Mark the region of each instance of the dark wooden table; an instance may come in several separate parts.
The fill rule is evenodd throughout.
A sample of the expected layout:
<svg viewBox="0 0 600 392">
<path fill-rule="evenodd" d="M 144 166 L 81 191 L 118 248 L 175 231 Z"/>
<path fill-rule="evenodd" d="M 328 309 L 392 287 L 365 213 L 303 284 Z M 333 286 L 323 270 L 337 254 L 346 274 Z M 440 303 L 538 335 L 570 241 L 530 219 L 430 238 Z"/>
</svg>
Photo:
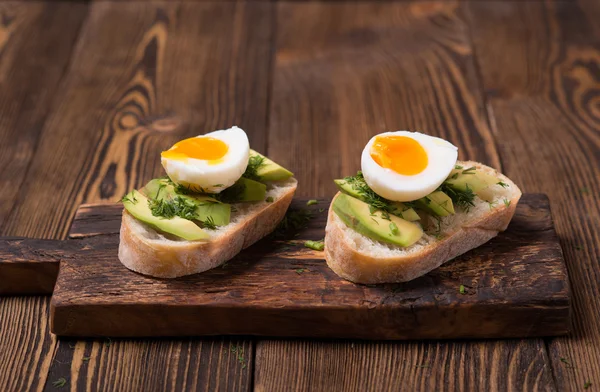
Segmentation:
<svg viewBox="0 0 600 392">
<path fill-rule="evenodd" d="M 548 193 L 570 275 L 574 304 L 574 329 L 570 337 L 525 340 L 388 342 L 230 338 L 60 341 L 48 332 L 49 297 L 0 298 L 0 390 L 112 390 L 116 391 L 199 390 L 317 391 L 478 390 L 600 390 L 600 1 L 580 0 L 569 2 L 538 1 L 458 2 L 228 2 L 0 2 L 0 235 L 64 238 L 78 204 L 116 201 L 127 191 L 162 173 L 157 153 L 178 139 L 237 124 L 247 130 L 253 147 L 293 170 L 300 182 L 298 194 L 307 197 L 330 197 L 335 191 L 332 179 L 358 170 L 360 153 L 369 136 L 386 130 L 415 129 L 441 136 L 460 147 L 460 159 L 475 159 L 501 169 L 526 191 Z"/>
</svg>

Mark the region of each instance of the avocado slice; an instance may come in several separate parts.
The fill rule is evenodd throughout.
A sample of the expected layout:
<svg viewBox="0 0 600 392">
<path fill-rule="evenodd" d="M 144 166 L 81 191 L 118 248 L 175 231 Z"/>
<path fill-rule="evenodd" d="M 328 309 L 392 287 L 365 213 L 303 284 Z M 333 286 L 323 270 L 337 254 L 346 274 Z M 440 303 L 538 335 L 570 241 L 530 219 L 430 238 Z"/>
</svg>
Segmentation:
<svg viewBox="0 0 600 392">
<path fill-rule="evenodd" d="M 499 179 L 489 174 L 475 170 L 466 169 L 453 169 L 448 178 L 445 182 L 454 189 L 463 192 L 465 192 L 468 188 L 476 194 L 490 186 L 498 183 Z"/>
<path fill-rule="evenodd" d="M 258 156 L 263 158 L 263 162 L 261 166 L 257 169 L 256 173 L 260 181 L 281 181 L 286 180 L 293 176 L 293 173 L 279 165 L 273 161 L 261 154 L 251 149 L 250 150 L 250 157 Z"/>
<path fill-rule="evenodd" d="M 347 226 L 360 233 L 372 239 L 404 247 L 412 245 L 422 237 L 423 232 L 420 226 L 414 223 L 405 220 L 393 215 L 389 215 L 389 220 L 383 218 L 380 211 L 371 214 L 369 204 L 343 193 L 337 196 L 333 204 L 333 210 Z"/>
<path fill-rule="evenodd" d="M 390 201 L 391 205 L 395 208 L 390 213 L 408 221 L 416 221 L 420 219 L 419 216 L 414 209 L 411 208 L 400 202 Z M 365 199 L 353 186 L 342 179 L 335 179 L 334 182 L 341 192 L 349 195 L 362 201 L 365 201 Z"/>
<path fill-rule="evenodd" d="M 197 206 L 195 212 L 198 217 L 198 220 L 205 221 L 210 217 L 216 226 L 224 226 L 230 223 L 231 209 L 230 205 L 219 201 L 214 198 L 207 195 L 197 194 L 186 195 L 178 193 L 170 181 L 164 178 L 152 179 L 143 189 L 143 192 L 149 197 L 156 199 L 172 199 L 178 196 L 191 202 Z"/>
<path fill-rule="evenodd" d="M 441 191 L 436 191 L 416 201 L 418 207 L 432 214 L 437 216 L 444 217 L 455 213 L 455 212 L 452 200 L 448 195 Z"/>
<path fill-rule="evenodd" d="M 191 221 L 176 216 L 170 219 L 166 219 L 152 215 L 152 213 L 148 205 L 148 198 L 136 190 L 134 190 L 123 198 L 123 203 L 126 210 L 135 218 L 155 228 L 160 231 L 174 235 L 190 241 L 199 240 L 207 240 L 211 237 L 204 230 Z"/>
<path fill-rule="evenodd" d="M 259 182 L 242 177 L 232 186 L 222 191 L 219 195 L 219 199 L 230 203 L 264 201 L 266 194 L 266 185 Z"/>
</svg>

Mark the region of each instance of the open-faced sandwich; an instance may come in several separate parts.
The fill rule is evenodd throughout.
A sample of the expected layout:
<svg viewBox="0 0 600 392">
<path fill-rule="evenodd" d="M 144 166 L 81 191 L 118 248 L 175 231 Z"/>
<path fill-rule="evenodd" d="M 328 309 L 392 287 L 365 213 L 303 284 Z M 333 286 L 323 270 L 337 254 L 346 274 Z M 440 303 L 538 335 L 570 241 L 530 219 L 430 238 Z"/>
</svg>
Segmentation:
<svg viewBox="0 0 600 392">
<path fill-rule="evenodd" d="M 168 176 L 151 180 L 141 189 L 130 192 L 123 199 L 124 208 L 120 234 L 119 259 L 127 268 L 153 277 L 172 278 L 198 273 L 217 267 L 274 230 L 285 214 L 292 200 L 297 184 L 291 172 L 260 154 L 250 149 L 246 133 L 241 128 L 233 127 L 180 141 L 168 150 L 161 153 L 161 162 Z"/>
<path fill-rule="evenodd" d="M 480 163 L 468 161 L 457 161 L 457 148 L 445 140 L 416 132 L 398 131 L 376 135 L 367 144 L 362 153 L 361 164 L 362 171 L 353 176 L 334 181 L 340 190 L 331 203 L 325 237 L 325 255 L 329 267 L 341 277 L 357 283 L 405 282 L 423 275 L 444 263 L 486 242 L 507 228 L 521 195 L 519 188 L 509 179 L 495 170 Z"/>
</svg>

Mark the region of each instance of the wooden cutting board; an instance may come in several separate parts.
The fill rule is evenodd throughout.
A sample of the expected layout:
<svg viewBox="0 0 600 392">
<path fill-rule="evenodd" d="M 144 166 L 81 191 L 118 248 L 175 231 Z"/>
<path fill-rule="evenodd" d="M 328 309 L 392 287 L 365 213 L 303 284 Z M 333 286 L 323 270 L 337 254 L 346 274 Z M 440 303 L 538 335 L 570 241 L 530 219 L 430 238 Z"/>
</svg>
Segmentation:
<svg viewBox="0 0 600 392">
<path fill-rule="evenodd" d="M 303 247 L 304 240 L 323 238 L 329 200 L 307 207 L 306 200 L 295 200 L 291 208 L 309 210 L 313 216 L 304 228 L 286 233 L 284 237 L 264 239 L 223 266 L 202 274 L 171 280 L 149 278 L 127 270 L 117 259 L 118 235 L 122 207 L 118 205 L 86 205 L 79 208 L 68 241 L 28 240 L 21 239 L 4 241 L 0 249 L 0 271 L 4 272 L 9 254 L 19 254 L 21 262 L 12 263 L 29 266 L 30 271 L 46 271 L 47 283 L 52 280 L 52 271 L 60 269 L 51 305 L 51 330 L 58 335 L 127 337 L 221 335 L 225 334 L 380 339 L 427 339 L 519 337 L 561 335 L 569 331 L 570 297 L 567 273 L 558 239 L 554 230 L 547 197 L 539 194 L 523 195 L 509 229 L 488 243 L 446 264 L 423 277 L 404 284 L 358 285 L 341 279 L 327 267 L 322 253 Z"/>
</svg>

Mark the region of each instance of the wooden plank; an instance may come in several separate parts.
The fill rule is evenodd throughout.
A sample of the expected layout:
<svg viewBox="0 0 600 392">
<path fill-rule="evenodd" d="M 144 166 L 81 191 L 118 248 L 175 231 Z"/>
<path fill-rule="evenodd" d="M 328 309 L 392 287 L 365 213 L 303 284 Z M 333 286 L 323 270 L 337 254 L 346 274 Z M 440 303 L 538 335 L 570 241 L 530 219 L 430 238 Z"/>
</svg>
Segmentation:
<svg viewBox="0 0 600 392">
<path fill-rule="evenodd" d="M 27 171 L 37 148 L 39 135 L 46 117 L 54 101 L 54 97 L 60 81 L 65 72 L 82 22 L 85 16 L 87 8 L 86 4 L 71 4 L 57 3 L 52 5 L 40 3 L 28 4 L 5 3 L 0 5 L 0 138 L 0 168 L 0 183 L 3 189 L 0 193 L 0 229 L 3 227 L 15 201 L 19 198 L 19 191 L 27 176 Z"/>
<path fill-rule="evenodd" d="M 552 205 L 557 229 L 564 250 L 574 296 L 574 332 L 572 338 L 549 339 L 550 356 L 558 390 L 579 390 L 589 381 L 596 386 L 600 381 L 600 266 L 600 154 L 600 122 L 598 116 L 598 65 L 600 61 L 600 4 L 594 0 L 566 3 L 535 3 L 471 4 L 474 41 L 482 74 L 484 90 L 488 93 L 490 109 L 496 120 L 495 132 L 502 140 L 500 151 L 507 175 L 522 185 L 524 190 L 548 192 Z M 514 29 L 516 19 L 520 26 Z"/>
<path fill-rule="evenodd" d="M 254 148 L 264 152 L 266 145 L 266 113 L 271 31 L 271 4 L 222 2 L 181 3 L 139 2 L 129 3 L 99 2 L 90 4 L 90 12 L 62 91 L 55 97 L 58 103 L 48 117 L 25 185 L 6 225 L 11 235 L 45 238 L 64 238 L 78 205 L 88 202 L 115 202 L 127 191 L 162 173 L 158 157 L 160 151 L 179 139 L 236 124 L 247 131 Z M 136 390 L 139 382 L 148 386 L 159 377 L 168 386 L 195 386 L 209 390 L 214 386 L 227 390 L 250 389 L 253 355 L 250 341 L 225 339 L 223 347 L 240 344 L 245 347 L 246 368 L 235 367 L 234 353 L 225 353 L 219 345 L 194 339 L 182 347 L 181 341 L 139 342 L 114 341 L 109 348 L 101 341 L 77 342 L 72 350 L 67 341 L 59 341 L 46 385 L 47 389 L 54 391 L 53 382 L 62 378 L 75 389 Z M 89 348 L 98 362 L 88 374 L 89 364 L 78 353 Z M 168 364 L 169 373 L 149 371 L 147 363 Z M 179 360 L 168 358 L 179 352 Z"/>
<path fill-rule="evenodd" d="M 377 339 L 429 339 L 546 336 L 568 332 L 570 308 L 566 271 L 558 241 L 553 229 L 548 202 L 544 195 L 529 194 L 523 196 L 509 229 L 488 243 L 464 255 L 421 278 L 407 283 L 365 286 L 353 284 L 335 275 L 324 262 L 323 253 L 303 247 L 304 240 L 323 238 L 327 213 L 317 205 L 309 207 L 313 217 L 303 229 L 290 232 L 278 239 L 268 238 L 245 250 L 221 268 L 174 280 L 153 279 L 127 270 L 116 257 L 119 239 L 117 235 L 92 236 L 86 239 L 85 245 L 64 256 L 52 300 L 51 330 L 58 335 L 132 337 L 163 336 L 237 335 L 290 336 Z M 100 206 L 95 214 L 101 226 L 121 212 L 121 206 Z M 291 208 L 297 210 L 306 208 L 306 199 L 295 199 Z M 467 295 L 459 293 L 458 287 L 462 284 L 467 288 Z M 323 200 L 319 204 L 327 207 L 331 200 Z M 17 243 L 11 251 L 22 252 Z"/>
<path fill-rule="evenodd" d="M 278 390 L 281 385 L 286 385 L 286 390 L 303 391 L 309 390 L 322 391 L 375 391 L 388 392 L 409 390 L 438 391 L 499 391 L 522 390 L 530 391 L 553 390 L 546 352 L 541 339 L 529 340 L 473 341 L 468 343 L 444 341 L 434 343 L 422 342 L 400 343 L 395 342 L 327 341 L 314 342 L 302 340 L 287 341 L 284 348 L 279 340 L 261 340 L 256 359 L 255 391 L 259 392 Z"/>
<path fill-rule="evenodd" d="M 28 168 L 35 154 L 41 129 L 52 106 L 62 78 L 67 69 L 78 32 L 86 14 L 87 4 L 56 3 L 0 3 L 0 167 L 0 235 L 15 235 L 21 222 L 11 222 L 12 229 L 4 229 L 9 223 L 8 217 L 16 200 L 22 196 L 22 186 L 28 179 Z M 40 390 L 44 386 L 56 344 L 56 339 L 49 333 L 48 324 L 49 299 L 38 297 L 0 298 L 0 384 L 5 391 Z M 48 273 L 56 275 L 56 268 L 51 265 L 52 272 L 44 270 L 41 276 L 31 276 L 30 281 L 41 282 L 42 287 L 49 289 L 50 282 L 43 279 Z M 4 289 L 8 284 L 3 271 L 0 284 Z M 30 213 L 26 220 L 35 220 L 35 213 Z"/>
<path fill-rule="evenodd" d="M 499 168 L 494 139 L 489 129 L 475 71 L 465 18 L 454 2 L 346 4 L 329 3 L 309 4 L 278 4 L 278 38 L 270 119 L 269 155 L 296 172 L 300 183 L 299 195 L 307 197 L 331 197 L 335 189 L 330 179 L 350 174 L 359 168 L 360 152 L 370 136 L 382 131 L 409 128 L 439 135 L 459 146 L 461 158 L 475 159 Z M 466 379 L 473 385 L 509 385 L 515 389 L 526 389 L 529 384 L 520 374 L 533 375 L 540 389 L 552 389 L 553 381 L 546 357 L 537 357 L 544 344 L 541 340 L 530 340 L 517 347 L 514 341 L 499 341 L 494 348 L 469 342 L 450 345 L 437 373 L 419 372 L 412 379 L 396 383 L 396 359 L 416 350 L 412 345 L 399 344 L 381 347 L 381 355 L 369 362 L 372 343 L 352 349 L 350 342 L 340 344 L 343 348 L 337 352 L 319 342 L 308 342 L 297 348 L 296 358 L 325 358 L 320 364 L 336 381 L 359 374 L 376 374 L 370 389 L 430 390 L 424 385 L 432 377 L 438 377 L 451 385 L 462 385 Z M 271 385 L 290 385 L 290 390 L 321 390 L 314 372 L 307 372 L 301 362 L 287 360 L 289 353 L 296 350 L 289 341 L 274 341 L 257 345 L 258 370 L 255 381 L 256 390 L 268 390 Z M 519 361 L 519 368 L 503 371 L 497 360 L 507 356 Z M 433 343 L 424 343 L 422 349 L 432 353 L 438 346 Z M 272 371 L 278 366 L 286 367 L 282 374 Z M 478 352 L 477 356 L 465 357 L 465 352 Z M 451 374 L 445 370 L 448 365 L 454 370 Z"/>
</svg>

